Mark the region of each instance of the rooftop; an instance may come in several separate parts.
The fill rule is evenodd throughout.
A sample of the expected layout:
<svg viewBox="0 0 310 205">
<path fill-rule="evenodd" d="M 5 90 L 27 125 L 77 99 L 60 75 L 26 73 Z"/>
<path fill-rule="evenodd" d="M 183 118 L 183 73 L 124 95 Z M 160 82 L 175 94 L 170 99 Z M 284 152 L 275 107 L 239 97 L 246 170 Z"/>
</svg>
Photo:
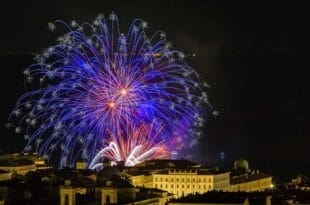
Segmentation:
<svg viewBox="0 0 310 205">
<path fill-rule="evenodd" d="M 11 173 L 9 171 L 1 170 L 0 168 L 0 174 L 9 173 Z"/>
<path fill-rule="evenodd" d="M 14 160 L 0 160 L 0 167 L 16 167 L 21 166 L 34 165 L 34 162 L 28 159 L 18 159 Z"/>
<path fill-rule="evenodd" d="M 270 178 L 272 176 L 265 174 L 261 173 L 257 173 L 253 174 L 249 173 L 250 174 L 244 174 L 239 176 L 235 176 L 231 177 L 230 182 L 230 184 L 238 184 L 247 182 L 257 180 L 266 178 Z"/>
<path fill-rule="evenodd" d="M 146 161 L 140 164 L 136 165 L 136 167 L 144 167 L 150 169 L 156 169 L 175 168 L 192 168 L 196 167 L 197 168 L 202 166 L 196 163 L 183 159 L 179 160 L 165 159 L 155 159 L 157 160 L 152 160 Z"/>
<path fill-rule="evenodd" d="M 228 171 L 222 169 L 212 168 L 209 169 L 205 168 L 194 168 L 190 169 L 189 168 L 185 169 L 175 169 L 163 170 L 156 173 L 157 174 L 174 174 L 183 173 L 199 175 L 216 175 L 226 173 L 228 173 Z"/>
</svg>

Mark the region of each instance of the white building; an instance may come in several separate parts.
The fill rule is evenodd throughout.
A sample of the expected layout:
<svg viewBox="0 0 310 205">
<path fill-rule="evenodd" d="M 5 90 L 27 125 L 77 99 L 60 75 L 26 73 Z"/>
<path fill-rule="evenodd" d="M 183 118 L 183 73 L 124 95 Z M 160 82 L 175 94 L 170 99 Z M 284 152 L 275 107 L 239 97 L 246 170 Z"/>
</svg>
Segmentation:
<svg viewBox="0 0 310 205">
<path fill-rule="evenodd" d="M 225 172 L 216 170 L 204 169 L 171 169 L 169 170 L 164 170 L 153 174 L 153 187 L 167 191 L 173 194 L 177 197 L 180 197 L 195 193 L 202 193 L 213 190 L 222 190 L 229 186 L 229 181 L 230 179 L 229 172 Z"/>
</svg>

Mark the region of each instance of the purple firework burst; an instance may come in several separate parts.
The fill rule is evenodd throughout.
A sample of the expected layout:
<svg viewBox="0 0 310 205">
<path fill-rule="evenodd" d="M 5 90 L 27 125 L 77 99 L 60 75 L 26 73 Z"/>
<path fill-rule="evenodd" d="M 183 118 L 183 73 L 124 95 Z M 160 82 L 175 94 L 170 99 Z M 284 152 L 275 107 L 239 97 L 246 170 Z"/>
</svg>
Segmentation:
<svg viewBox="0 0 310 205">
<path fill-rule="evenodd" d="M 36 58 L 37 63 L 24 70 L 25 79 L 29 82 L 39 82 L 39 88 L 29 92 L 20 97 L 14 110 L 9 117 L 10 121 L 17 122 L 15 131 L 19 133 L 25 133 L 24 137 L 27 141 L 25 151 L 35 151 L 49 159 L 54 156 L 59 158 L 59 167 L 72 166 L 79 157 L 86 159 L 89 163 L 96 154 L 105 145 L 110 133 L 115 134 L 125 131 L 129 122 L 131 127 L 138 127 L 142 124 L 152 123 L 155 132 L 160 129 L 160 133 L 156 138 L 160 143 L 164 142 L 170 151 L 185 149 L 185 145 L 197 138 L 196 128 L 203 126 L 204 121 L 200 114 L 202 105 L 209 105 L 205 91 L 208 84 L 203 82 L 195 71 L 185 63 L 183 53 L 171 49 L 171 44 L 166 39 L 164 32 L 158 31 L 150 36 L 146 35 L 147 23 L 139 19 L 133 21 L 127 33 L 120 33 L 118 19 L 115 14 L 111 14 L 107 22 L 103 16 L 99 16 L 91 23 L 77 24 L 74 20 L 69 24 L 59 21 L 48 24 L 51 30 L 56 29 L 55 24 L 63 25 L 68 29 L 67 33 L 58 38 L 58 43 L 44 50 Z"/>
</svg>

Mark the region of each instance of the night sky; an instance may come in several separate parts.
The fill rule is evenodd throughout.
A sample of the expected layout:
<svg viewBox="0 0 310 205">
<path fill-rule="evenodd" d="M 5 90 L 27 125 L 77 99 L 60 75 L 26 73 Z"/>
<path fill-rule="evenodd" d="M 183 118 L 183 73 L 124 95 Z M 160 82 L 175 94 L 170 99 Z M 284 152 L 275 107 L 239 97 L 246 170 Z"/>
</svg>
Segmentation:
<svg viewBox="0 0 310 205">
<path fill-rule="evenodd" d="M 113 10 L 119 17 L 121 30 L 127 31 L 130 22 L 138 16 L 149 23 L 149 34 L 159 29 L 166 31 L 168 40 L 172 42 L 175 49 L 184 51 L 184 53 L 195 53 L 196 57 L 188 58 L 188 63 L 212 86 L 208 93 L 210 101 L 221 115 L 216 119 L 208 119 L 203 137 L 195 154 L 197 160 L 216 163 L 222 150 L 228 161 L 241 157 L 254 161 L 277 161 L 310 163 L 309 114 L 309 101 L 310 47 L 309 17 L 306 5 L 261 2 L 257 4 L 232 1 L 228 4 L 205 1 L 182 0 L 168 1 L 68 1 L 64 2 L 59 0 L 50 1 L 20 0 L 7 5 L 2 3 L 0 11 L 0 81 L 2 90 L 0 123 L 1 137 L 0 150 L 23 150 L 23 138 L 5 128 L 8 116 L 18 98 L 24 91 L 22 70 L 33 62 L 31 54 L 36 53 L 54 43 L 56 38 L 64 32 L 63 27 L 51 33 L 47 28 L 48 22 L 60 19 L 67 21 L 75 20 L 79 22 L 92 21 L 99 13 L 110 14 Z"/>
</svg>

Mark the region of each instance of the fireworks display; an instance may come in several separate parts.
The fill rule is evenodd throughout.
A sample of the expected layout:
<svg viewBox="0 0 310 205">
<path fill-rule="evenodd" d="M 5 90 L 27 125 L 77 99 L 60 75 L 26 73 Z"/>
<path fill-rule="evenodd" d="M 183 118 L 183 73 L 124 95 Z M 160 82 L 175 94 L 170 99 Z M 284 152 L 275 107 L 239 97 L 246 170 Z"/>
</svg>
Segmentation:
<svg viewBox="0 0 310 205">
<path fill-rule="evenodd" d="M 146 160 L 147 159 L 160 158 L 164 158 L 168 156 L 168 152 L 163 141 L 157 141 L 160 134 L 161 128 L 154 133 L 154 124 L 152 123 L 148 125 L 142 124 L 138 127 L 133 127 L 129 126 L 124 133 L 117 133 L 117 137 L 112 133 L 110 133 L 110 138 L 107 142 L 106 146 L 96 154 L 89 166 L 90 169 L 102 168 L 102 163 L 99 162 L 103 158 L 108 158 L 114 164 L 120 161 L 123 161 L 125 166 L 133 166 Z"/>
<path fill-rule="evenodd" d="M 139 19 L 133 21 L 127 33 L 121 33 L 119 28 L 118 17 L 112 13 L 107 21 L 103 15 L 98 16 L 92 23 L 77 24 L 74 20 L 69 24 L 59 21 L 49 24 L 49 28 L 53 31 L 58 24 L 68 29 L 67 33 L 58 38 L 58 43 L 44 50 L 36 58 L 36 63 L 24 70 L 25 79 L 28 83 L 32 82 L 40 88 L 28 92 L 20 97 L 15 108 L 9 118 L 10 122 L 8 126 L 14 125 L 16 133 L 23 133 L 26 141 L 25 152 L 35 151 L 48 159 L 59 158 L 59 167 L 72 166 L 81 157 L 88 162 L 89 168 L 96 168 L 102 166 L 100 162 L 101 158 L 107 158 L 115 162 L 124 161 L 126 166 L 131 166 L 144 160 L 154 158 L 167 157 L 171 151 L 187 149 L 200 135 L 199 129 L 204 123 L 201 113 L 203 105 L 209 105 L 206 92 L 207 83 L 202 82 L 198 74 L 184 62 L 184 53 L 171 49 L 171 43 L 167 41 L 164 32 L 158 31 L 149 37 L 146 33 L 147 23 Z"/>
</svg>

